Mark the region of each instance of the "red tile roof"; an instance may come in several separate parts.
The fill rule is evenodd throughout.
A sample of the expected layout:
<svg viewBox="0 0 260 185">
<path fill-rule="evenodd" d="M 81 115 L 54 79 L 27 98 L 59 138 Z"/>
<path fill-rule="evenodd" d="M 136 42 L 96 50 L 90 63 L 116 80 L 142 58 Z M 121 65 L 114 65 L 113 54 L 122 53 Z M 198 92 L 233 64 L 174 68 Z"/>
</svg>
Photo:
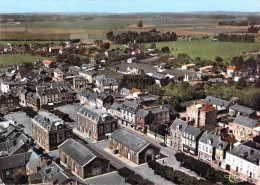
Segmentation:
<svg viewBox="0 0 260 185">
<path fill-rule="evenodd" d="M 63 49 L 63 47 L 61 46 L 56 46 L 54 47 L 49 47 L 53 50 L 54 48 L 54 50 L 57 49 Z"/>
<path fill-rule="evenodd" d="M 132 94 L 136 92 L 141 92 L 141 90 L 134 88 L 132 88 L 129 93 Z"/>
<path fill-rule="evenodd" d="M 227 66 L 227 69 L 230 70 L 235 70 L 236 68 L 236 66 Z"/>
<path fill-rule="evenodd" d="M 194 102 L 196 103 L 189 106 L 190 107 L 195 107 L 197 105 L 202 105 L 197 108 L 201 107 L 200 108 L 200 110 L 203 111 L 209 112 L 210 111 L 214 111 L 217 109 L 209 104 L 202 102 Z"/>
<path fill-rule="evenodd" d="M 42 63 L 45 64 L 51 64 L 53 62 L 49 60 L 43 60 Z"/>
</svg>

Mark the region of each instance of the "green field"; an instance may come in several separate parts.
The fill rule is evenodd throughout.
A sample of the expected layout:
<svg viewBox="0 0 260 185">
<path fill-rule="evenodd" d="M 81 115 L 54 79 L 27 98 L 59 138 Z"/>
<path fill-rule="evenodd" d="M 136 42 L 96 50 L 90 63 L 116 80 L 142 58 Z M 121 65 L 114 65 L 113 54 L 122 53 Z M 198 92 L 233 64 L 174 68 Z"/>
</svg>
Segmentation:
<svg viewBox="0 0 260 185">
<path fill-rule="evenodd" d="M 64 40 L 68 40 L 70 36 L 70 34 L 39 34 L 24 32 L 1 32 L 0 35 L 0 39 L 34 39 L 49 40 L 53 39 L 54 40 L 58 40 L 62 39 Z"/>
<path fill-rule="evenodd" d="M 88 37 L 89 39 L 98 40 L 107 40 L 107 39 L 104 35 L 94 34 L 89 34 Z"/>
<path fill-rule="evenodd" d="M 100 30 L 108 30 L 115 29 L 124 28 L 128 25 L 135 24 L 137 23 L 137 20 L 133 19 L 123 19 L 119 18 L 115 19 L 111 18 L 97 18 L 93 20 L 81 21 L 71 22 L 67 21 L 55 22 L 25 22 L 18 25 L 0 25 L 0 29 L 2 27 L 23 27 L 27 26 L 29 28 L 54 28 L 73 29 L 81 29 Z"/>
<path fill-rule="evenodd" d="M 43 56 L 38 55 L 32 56 L 34 55 L 24 54 L 13 54 L 15 55 L 9 54 L 5 54 L 7 55 L 0 55 L 0 66 L 1 66 L 5 67 L 10 65 L 13 64 L 21 63 L 26 62 L 35 62 L 36 60 L 43 59 L 48 59 L 54 61 L 55 61 L 55 58 L 41 57 Z"/>
<path fill-rule="evenodd" d="M 168 42 L 161 42 L 155 43 L 157 48 L 160 49 L 165 46 L 169 46 L 171 54 L 177 56 L 179 52 L 180 53 L 185 53 L 189 55 L 191 58 L 200 57 L 203 59 L 208 59 L 215 60 L 213 59 L 217 56 L 223 57 L 224 61 L 230 61 L 231 58 L 235 56 L 247 56 L 241 52 L 249 51 L 258 50 L 260 49 L 260 38 L 256 38 L 256 39 L 255 43 L 250 43 L 228 42 L 212 42 L 211 39 L 200 39 L 197 41 L 193 41 L 191 42 L 186 40 L 180 39 L 178 41 Z M 150 47 L 150 43 L 146 43 L 148 44 L 145 44 L 146 49 Z"/>
<path fill-rule="evenodd" d="M 63 41 L 0 41 L 0 44 L 4 44 L 9 43 L 13 45 L 17 45 L 30 44 L 32 43 L 37 44 L 53 44 L 51 43 L 58 44 L 59 44 Z"/>
</svg>

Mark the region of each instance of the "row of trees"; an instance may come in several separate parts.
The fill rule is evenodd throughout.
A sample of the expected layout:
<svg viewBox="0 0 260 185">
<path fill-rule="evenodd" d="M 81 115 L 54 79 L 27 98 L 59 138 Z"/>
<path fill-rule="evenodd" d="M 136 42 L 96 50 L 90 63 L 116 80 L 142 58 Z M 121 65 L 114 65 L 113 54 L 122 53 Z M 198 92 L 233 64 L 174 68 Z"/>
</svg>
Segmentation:
<svg viewBox="0 0 260 185">
<path fill-rule="evenodd" d="M 240 35 L 234 34 L 228 35 L 230 34 L 224 34 L 222 33 L 218 35 L 218 39 L 219 41 L 232 42 L 246 42 L 253 43 L 255 40 L 255 36 L 244 34 L 246 35 Z"/>
<path fill-rule="evenodd" d="M 253 26 L 252 24 L 252 26 L 248 28 L 248 33 L 258 33 L 260 29 L 260 27 L 256 26 Z"/>
<path fill-rule="evenodd" d="M 125 178 L 125 182 L 135 185 L 135 184 L 142 185 L 153 185 L 155 184 L 147 179 L 145 179 L 141 176 L 137 174 L 133 171 L 126 167 L 125 167 L 123 168 L 122 168 L 118 170 L 118 174 L 124 178 Z"/>
<path fill-rule="evenodd" d="M 158 42 L 171 41 L 177 41 L 177 34 L 173 32 L 162 33 L 158 31 L 155 30 L 157 29 L 155 29 L 148 32 L 140 32 L 142 33 L 132 32 L 131 31 L 124 33 L 122 33 L 115 35 L 113 31 L 108 32 L 106 35 L 108 39 L 108 40 L 113 41 L 119 44 L 126 44 L 130 42 L 135 43 L 133 42 L 142 43 Z"/>
<path fill-rule="evenodd" d="M 182 166 L 193 171 L 194 172 L 198 175 L 205 178 L 206 180 L 211 182 L 211 184 L 216 183 L 222 183 L 220 184 L 230 185 L 234 183 L 230 182 L 228 178 L 225 178 L 225 176 L 229 176 L 229 174 L 225 172 L 218 170 L 217 170 L 210 165 L 193 158 L 182 153 L 176 153 L 175 156 L 177 161 L 181 162 Z M 239 185 L 249 185 L 252 183 L 246 182 L 240 182 L 236 184 Z"/>
<path fill-rule="evenodd" d="M 205 180 L 197 180 L 197 178 L 195 177 L 190 176 L 180 171 L 175 170 L 171 167 L 162 165 L 159 163 L 155 161 L 149 161 L 148 164 L 148 166 L 154 170 L 154 173 L 166 179 L 167 180 L 172 182 L 176 184 L 195 185 L 211 185 L 212 183 Z"/>
<path fill-rule="evenodd" d="M 249 24 L 247 20 L 242 20 L 244 21 L 223 21 L 218 23 L 218 25 L 223 25 L 238 26 L 248 26 L 248 24 Z"/>
<path fill-rule="evenodd" d="M 152 77 L 143 74 L 141 75 L 123 75 L 123 77 L 121 81 L 120 86 L 122 88 L 124 87 L 129 89 L 133 88 L 137 88 L 142 90 L 149 86 L 154 85 L 155 83 L 155 79 Z"/>
</svg>

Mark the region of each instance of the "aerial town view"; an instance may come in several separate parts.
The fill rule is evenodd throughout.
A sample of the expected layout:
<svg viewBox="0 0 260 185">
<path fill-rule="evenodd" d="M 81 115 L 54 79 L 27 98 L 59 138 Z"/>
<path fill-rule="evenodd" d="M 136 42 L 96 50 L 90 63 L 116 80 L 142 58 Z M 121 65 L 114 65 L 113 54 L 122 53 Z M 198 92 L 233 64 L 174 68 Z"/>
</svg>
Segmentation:
<svg viewBox="0 0 260 185">
<path fill-rule="evenodd" d="M 33 184 L 62 185 L 227 185 L 260 185 L 260 0 L 91 0 L 0 0 L 0 184 L 7 185 Z"/>
</svg>

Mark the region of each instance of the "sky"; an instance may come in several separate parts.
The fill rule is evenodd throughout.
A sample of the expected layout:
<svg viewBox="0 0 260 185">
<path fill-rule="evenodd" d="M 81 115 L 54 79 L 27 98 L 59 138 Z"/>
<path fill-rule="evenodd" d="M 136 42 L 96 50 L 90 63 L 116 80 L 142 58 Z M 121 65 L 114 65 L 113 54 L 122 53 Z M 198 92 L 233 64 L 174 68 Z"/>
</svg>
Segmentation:
<svg viewBox="0 0 260 185">
<path fill-rule="evenodd" d="M 0 13 L 12 13 L 35 12 L 104 12 L 121 13 L 144 12 L 175 12 L 208 11 L 234 11 L 253 12 L 260 11 L 260 0 L 0 0 Z"/>
</svg>

